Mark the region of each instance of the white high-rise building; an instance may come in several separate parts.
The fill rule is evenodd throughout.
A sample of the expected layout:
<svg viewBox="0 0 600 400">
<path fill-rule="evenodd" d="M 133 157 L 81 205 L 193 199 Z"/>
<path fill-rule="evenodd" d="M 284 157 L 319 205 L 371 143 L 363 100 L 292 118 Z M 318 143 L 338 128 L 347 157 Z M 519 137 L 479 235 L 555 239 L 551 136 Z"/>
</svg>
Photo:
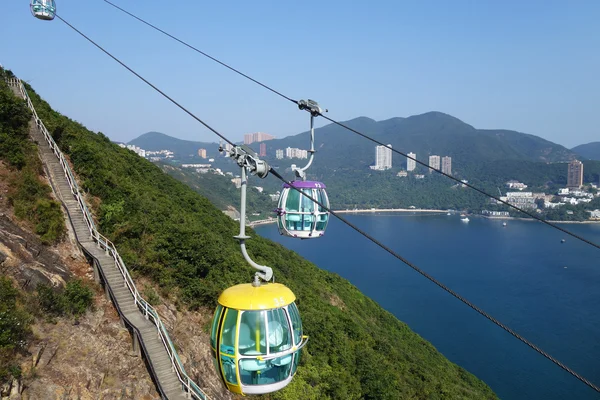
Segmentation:
<svg viewBox="0 0 600 400">
<path fill-rule="evenodd" d="M 277 149 L 276 152 L 276 158 L 279 159 L 283 159 L 284 155 L 283 157 L 283 149 Z"/>
<path fill-rule="evenodd" d="M 302 150 L 298 148 L 291 148 L 289 147 L 285 149 L 285 153 L 287 158 L 297 158 L 304 159 L 308 158 L 308 151 L 306 150 Z"/>
<path fill-rule="evenodd" d="M 442 172 L 448 174 L 448 175 L 452 175 L 452 160 L 450 156 L 444 156 L 446 157 L 442 157 Z"/>
<path fill-rule="evenodd" d="M 407 159 L 407 171 L 413 171 L 416 167 L 416 161 L 414 160 L 413 159 L 416 159 L 416 154 L 411 152 L 407 154 L 408 156 L 409 157 L 414 158 L 412 159 L 408 158 Z"/>
<path fill-rule="evenodd" d="M 438 155 L 432 155 L 430 156 L 429 157 L 429 165 L 430 167 L 429 172 L 432 173 L 433 171 L 433 169 L 440 169 L 440 156 Z"/>
<path fill-rule="evenodd" d="M 372 169 L 377 170 L 384 170 L 392 168 L 392 152 L 391 147 L 393 145 L 389 144 L 386 146 L 376 146 L 376 155 L 375 166 L 371 167 Z"/>
</svg>

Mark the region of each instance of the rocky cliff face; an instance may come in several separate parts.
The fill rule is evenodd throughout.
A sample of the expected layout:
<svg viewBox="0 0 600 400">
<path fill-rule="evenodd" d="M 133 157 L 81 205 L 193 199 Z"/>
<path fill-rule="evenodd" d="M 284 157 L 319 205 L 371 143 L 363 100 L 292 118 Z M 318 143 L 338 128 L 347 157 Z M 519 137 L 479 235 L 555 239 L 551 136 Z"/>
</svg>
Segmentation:
<svg viewBox="0 0 600 400">
<path fill-rule="evenodd" d="M 169 331 L 171 337 L 179 349 L 178 353 L 185 367 L 188 374 L 207 394 L 211 400 L 223 400 L 240 399 L 244 397 L 231 394 L 225 389 L 214 367 L 211 355 L 209 334 L 205 331 L 211 323 L 213 310 L 204 310 L 200 312 L 192 312 L 185 310 L 178 310 L 172 303 L 161 298 L 161 304 L 156 307 Z"/>
<path fill-rule="evenodd" d="M 51 320 L 42 316 L 36 318 L 32 326 L 32 336 L 29 340 L 26 349 L 19 357 L 22 373 L 21 377 L 0 387 L 0 398 L 13 400 L 74 399 L 142 399 L 147 400 L 160 398 L 142 360 L 131 352 L 131 339 L 127 330 L 121 326 L 118 315 L 111 303 L 106 299 L 101 288 L 96 284 L 96 294 L 93 309 L 77 320 L 62 318 Z M 7 183 L 10 173 L 0 162 L 0 275 L 10 277 L 23 292 L 33 292 L 39 283 L 54 287 L 64 286 L 69 279 L 77 276 L 93 283 L 91 268 L 83 254 L 74 244 L 72 236 L 53 247 L 44 246 L 37 237 L 28 230 L 26 224 L 16 221 L 7 200 Z"/>
<path fill-rule="evenodd" d="M 15 218 L 7 198 L 8 186 L 11 172 L 0 162 L 0 275 L 9 276 L 24 293 L 32 293 L 40 283 L 56 288 L 65 286 L 66 282 L 75 277 L 81 278 L 94 285 L 96 292 L 93 309 L 78 319 L 36 317 L 32 327 L 32 334 L 25 352 L 18 357 L 23 376 L 0 387 L 0 398 L 13 400 L 74 399 L 160 399 L 159 395 L 142 358 L 136 356 L 132 350 L 130 333 L 121 325 L 118 314 L 100 286 L 93 283 L 93 274 L 90 264 L 78 246 L 65 214 L 69 234 L 62 242 L 53 246 L 44 246 L 27 224 Z M 205 331 L 210 322 L 212 311 L 196 312 L 178 310 L 173 301 L 159 296 L 157 309 L 164 319 L 173 340 L 180 350 L 180 356 L 190 377 L 207 392 L 211 399 L 229 399 L 238 398 L 225 390 L 212 364 L 208 335 Z M 150 286 L 150 282 L 144 281 L 137 285 Z"/>
</svg>

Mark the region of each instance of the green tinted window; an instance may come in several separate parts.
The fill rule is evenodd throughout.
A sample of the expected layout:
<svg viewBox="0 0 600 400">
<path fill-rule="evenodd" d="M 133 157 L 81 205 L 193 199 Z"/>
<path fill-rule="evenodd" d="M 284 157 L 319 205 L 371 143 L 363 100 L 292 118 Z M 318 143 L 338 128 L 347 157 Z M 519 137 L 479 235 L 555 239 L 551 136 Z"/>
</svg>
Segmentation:
<svg viewBox="0 0 600 400">
<path fill-rule="evenodd" d="M 293 188 L 289 188 L 291 189 L 288 189 L 288 195 L 286 200 L 285 209 L 287 211 L 299 211 L 300 196 L 299 192 Z"/>
<path fill-rule="evenodd" d="M 293 335 L 293 340 L 296 345 L 300 344 L 302 337 L 303 332 L 302 329 L 302 325 L 299 312 L 295 303 L 291 303 L 288 307 L 288 311 L 292 323 Z"/>
<path fill-rule="evenodd" d="M 216 339 L 218 326 L 223 307 L 219 304 L 216 309 L 213 319 L 212 327 L 211 332 L 211 347 L 216 349 Z"/>
<path fill-rule="evenodd" d="M 268 342 L 269 352 L 272 353 L 280 352 L 289 349 L 291 346 L 291 337 L 287 318 L 283 309 L 275 309 L 267 311 L 268 327 Z"/>
<path fill-rule="evenodd" d="M 237 378 L 235 360 L 234 358 L 228 356 L 222 355 L 221 360 L 223 373 L 225 377 L 228 382 L 234 384 L 238 385 Z"/>
<path fill-rule="evenodd" d="M 267 354 L 266 350 L 265 319 L 265 311 L 244 311 L 241 317 L 239 337 L 238 350 L 242 355 L 252 355 Z"/>
<path fill-rule="evenodd" d="M 294 353 L 294 359 L 292 365 L 292 369 L 291 373 L 293 376 L 296 372 L 297 368 L 299 364 L 300 358 L 301 350 L 298 350 L 298 351 Z"/>
<path fill-rule="evenodd" d="M 309 198 L 314 198 L 314 194 L 312 189 L 302 189 L 303 194 L 306 194 L 301 196 L 301 211 L 304 212 L 314 212 L 314 207 L 315 203 Z"/>
<path fill-rule="evenodd" d="M 225 313 L 225 319 L 222 326 L 220 352 L 226 354 L 221 354 L 221 361 L 223 373 L 227 381 L 233 384 L 237 384 L 237 380 L 236 367 L 234 357 L 235 352 L 234 351 L 238 311 L 234 309 L 227 309 Z"/>
<path fill-rule="evenodd" d="M 220 350 L 221 352 L 233 355 L 234 353 L 235 340 L 237 320 L 238 314 L 238 310 L 232 309 L 227 309 L 225 316 L 225 320 L 222 327 L 221 340 Z"/>
</svg>

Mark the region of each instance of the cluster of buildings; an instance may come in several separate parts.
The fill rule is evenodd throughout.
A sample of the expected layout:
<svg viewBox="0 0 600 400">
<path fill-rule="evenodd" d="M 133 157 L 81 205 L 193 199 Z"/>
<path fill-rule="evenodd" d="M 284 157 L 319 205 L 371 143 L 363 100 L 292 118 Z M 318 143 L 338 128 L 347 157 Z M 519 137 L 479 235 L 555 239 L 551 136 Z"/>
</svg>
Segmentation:
<svg viewBox="0 0 600 400">
<path fill-rule="evenodd" d="M 388 144 L 387 146 L 380 145 L 375 147 L 375 165 L 369 166 L 373 170 L 386 170 L 392 168 L 392 145 Z M 429 158 L 429 172 L 431 173 L 435 169 L 440 170 L 444 173 L 451 175 L 452 173 L 452 160 L 450 156 L 431 155 Z M 404 177 L 408 175 L 408 172 L 414 171 L 417 165 L 416 158 L 416 154 L 412 152 L 407 153 L 406 171 L 403 170 L 398 173 L 398 176 Z"/>
<path fill-rule="evenodd" d="M 275 136 L 267 134 L 268 133 L 258 132 L 254 133 L 244 134 L 244 144 L 248 145 L 257 142 L 262 142 L 275 139 Z"/>
<path fill-rule="evenodd" d="M 449 156 L 445 156 L 441 157 L 438 155 L 430 155 L 429 158 L 429 172 L 432 173 L 434 169 L 441 170 L 444 174 L 452 175 L 452 158 Z M 413 152 L 408 155 L 413 154 L 413 158 L 416 158 L 416 156 Z M 408 160 L 413 162 L 415 165 L 415 162 L 411 160 Z M 414 164 L 412 168 L 414 169 Z"/>
<path fill-rule="evenodd" d="M 567 177 L 567 184 L 565 188 L 560 188 L 556 194 L 551 194 L 530 192 L 522 191 L 527 188 L 527 184 L 513 180 L 506 182 L 505 185 L 508 189 L 516 189 L 519 191 L 508 191 L 505 196 L 500 197 L 500 199 L 520 208 L 527 209 L 534 209 L 538 212 L 541 212 L 541 208 L 548 209 L 553 209 L 568 205 L 575 205 L 589 203 L 593 200 L 596 195 L 582 190 L 583 184 L 583 163 L 578 160 L 573 160 L 568 164 Z M 600 219 L 600 210 L 589 211 L 590 215 L 590 219 Z M 497 211 L 493 212 L 487 211 L 489 213 L 509 213 Z M 596 187 L 593 183 L 591 186 Z"/>
<path fill-rule="evenodd" d="M 146 157 L 147 153 L 146 150 L 140 148 L 140 147 L 133 145 L 127 145 L 123 143 L 119 143 L 118 145 L 123 148 L 126 148 L 133 151 L 137 154 L 142 157 Z"/>
<path fill-rule="evenodd" d="M 292 158 L 307 159 L 308 157 L 308 151 L 297 148 L 286 147 L 285 152 L 285 157 L 290 159 Z M 282 149 L 277 149 L 276 152 L 276 158 L 279 159 L 283 159 L 284 157 L 284 150 Z M 266 149 L 265 152 L 266 154 Z"/>
</svg>

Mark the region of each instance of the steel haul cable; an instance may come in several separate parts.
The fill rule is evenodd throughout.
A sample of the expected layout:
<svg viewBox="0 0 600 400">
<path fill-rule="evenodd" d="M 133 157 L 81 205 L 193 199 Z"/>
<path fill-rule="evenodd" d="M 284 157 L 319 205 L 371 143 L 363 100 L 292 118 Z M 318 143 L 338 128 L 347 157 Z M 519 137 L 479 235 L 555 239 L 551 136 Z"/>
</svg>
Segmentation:
<svg viewBox="0 0 600 400">
<path fill-rule="evenodd" d="M 212 56 L 202 51 L 182 40 L 174 36 L 152 24 L 107 0 L 103 0 L 108 4 L 125 13 L 132 17 L 182 44 L 191 49 L 199 53 L 223 66 L 248 79 L 276 94 L 287 100 L 297 104 L 297 101 L 268 86 L 236 69 Z"/>
<path fill-rule="evenodd" d="M 499 202 L 529 216 L 530 217 L 556 229 L 568 235 L 599 249 L 600 245 L 582 237 L 547 220 L 541 218 L 523 209 L 486 192 L 468 183 L 463 182 L 459 179 L 438 169 L 430 167 L 429 165 L 393 148 L 389 147 L 385 144 L 340 122 L 339 122 L 322 114 L 318 114 L 325 119 L 360 136 L 377 144 L 383 146 L 400 155 L 416 162 L 444 176 Z M 297 101 L 259 81 L 200 50 L 184 41 L 172 35 L 139 17 L 107 0 L 103 1 L 130 16 L 197 52 L 261 86 L 285 99 L 297 104 Z"/>
<path fill-rule="evenodd" d="M 424 271 L 386 246 L 382 243 L 331 210 L 315 199 L 305 194 L 290 182 L 286 180 L 276 171 L 272 168 L 268 171 L 282 181 L 288 184 L 294 189 L 328 211 L 334 216 L 378 246 L 383 249 L 456 298 L 496 325 L 500 327 L 522 342 L 591 388 L 600 393 L 600 388 L 564 364 L 493 317 Z M 61 17 L 56 15 L 64 23 L 125 68 L 191 116 L 225 141 L 233 145 L 233 143 L 202 120 L 196 116 L 125 64 Z"/>
</svg>

